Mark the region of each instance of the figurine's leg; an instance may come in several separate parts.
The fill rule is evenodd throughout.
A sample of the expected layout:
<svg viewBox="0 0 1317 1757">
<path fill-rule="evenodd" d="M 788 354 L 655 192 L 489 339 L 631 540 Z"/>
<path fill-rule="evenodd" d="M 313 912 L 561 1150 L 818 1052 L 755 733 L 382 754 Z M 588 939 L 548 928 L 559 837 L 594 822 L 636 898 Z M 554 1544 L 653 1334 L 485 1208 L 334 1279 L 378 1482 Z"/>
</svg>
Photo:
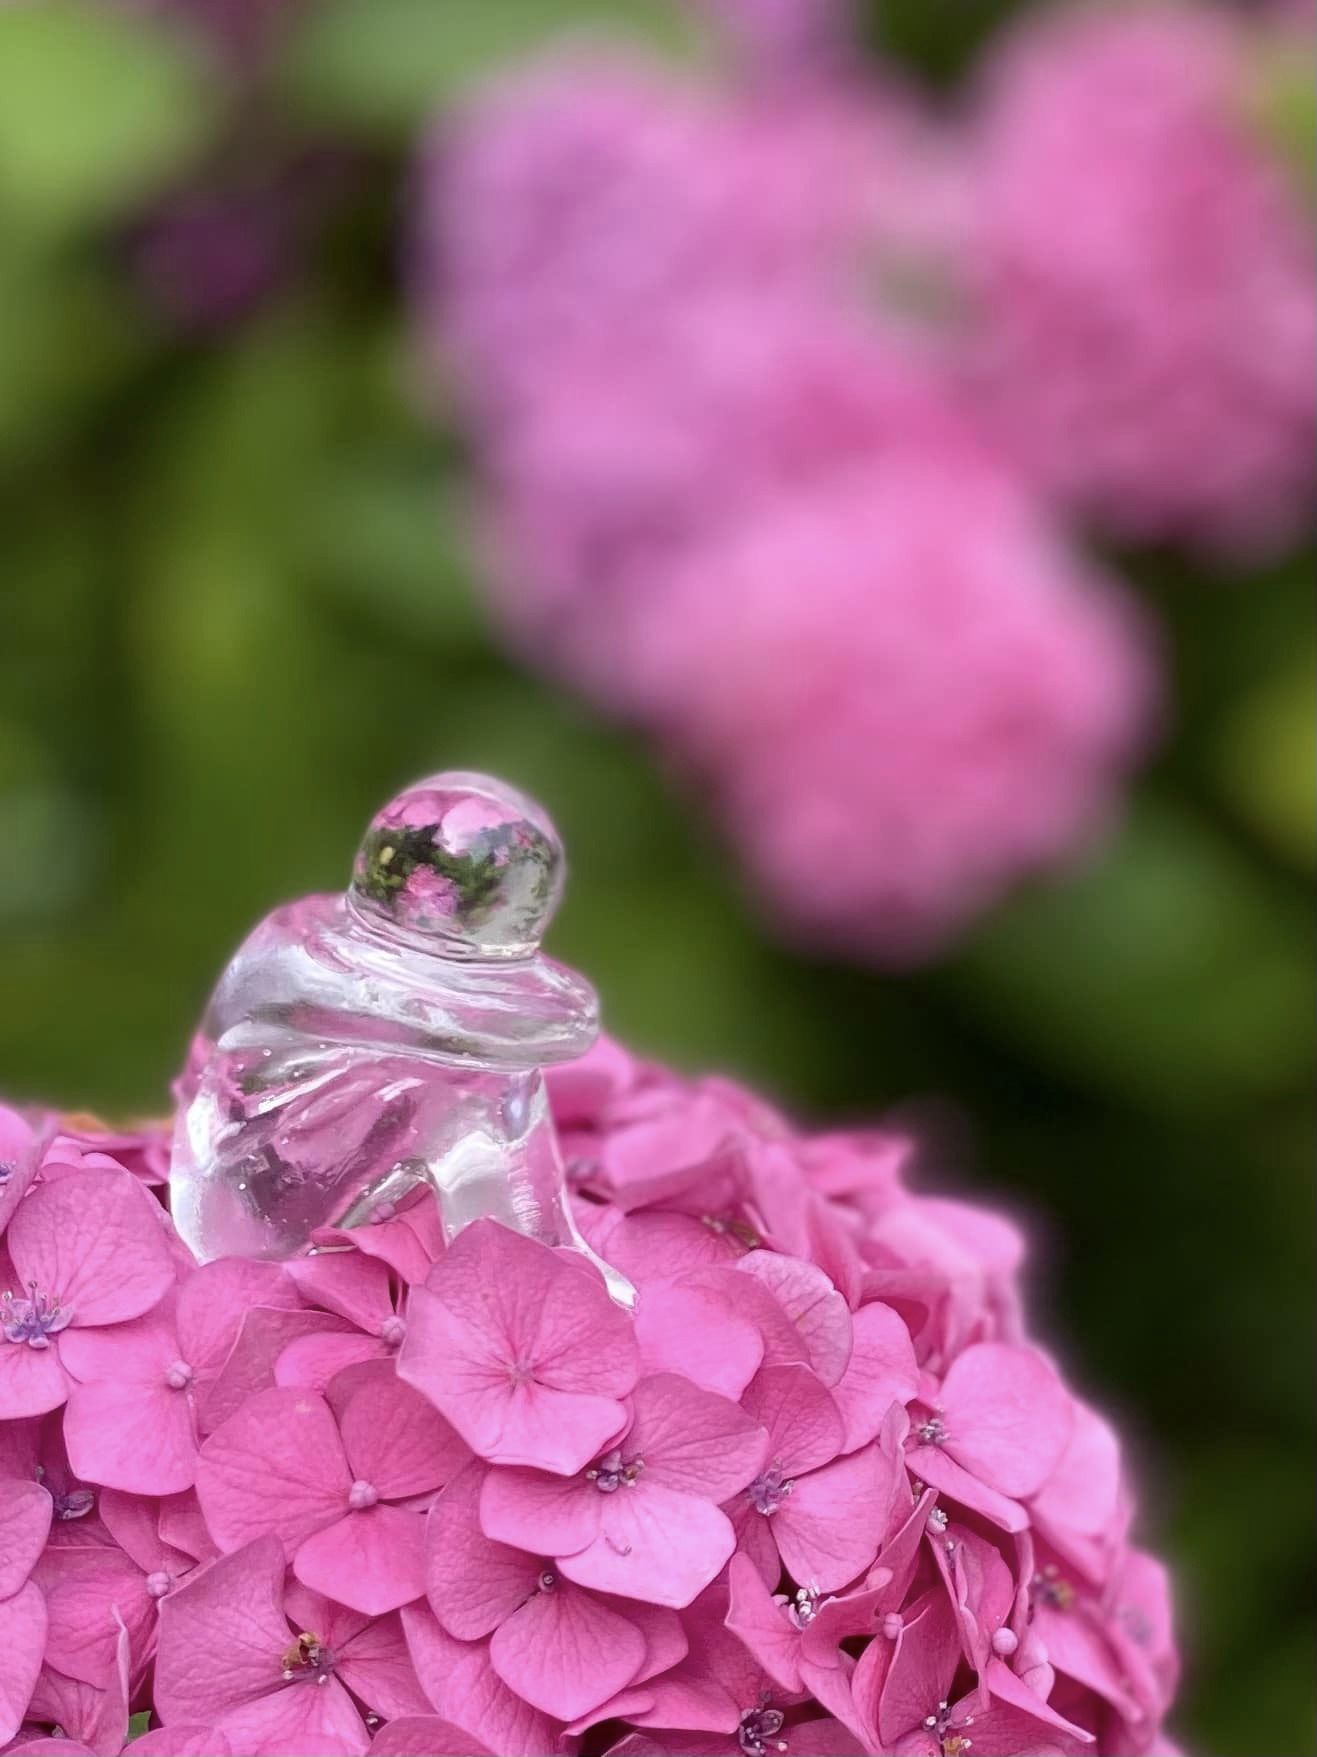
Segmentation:
<svg viewBox="0 0 1317 1757">
<path fill-rule="evenodd" d="M 517 1075 L 469 1074 L 433 1090 L 433 1106 L 416 1131 L 406 1166 L 409 1178 L 418 1168 L 435 1193 L 445 1236 L 450 1239 L 476 1219 L 493 1218 L 512 1229 L 555 1248 L 571 1249 L 595 1266 L 615 1300 L 629 1308 L 636 1302 L 630 1282 L 591 1250 L 575 1225 L 568 1201 L 564 1168 L 541 1074 L 533 1071 Z M 369 1216 L 355 1203 L 344 1225 Z M 367 1192 L 377 1202 L 385 1192 Z"/>
<path fill-rule="evenodd" d="M 578 1229 L 571 1210 L 564 1179 L 560 1186 L 558 1198 L 559 1223 L 564 1243 L 581 1254 L 592 1264 L 602 1277 L 612 1298 L 619 1304 L 630 1310 L 635 1308 L 637 1295 L 634 1287 L 627 1277 L 593 1251 Z M 557 1155 L 556 1137 L 553 1143 L 553 1152 Z"/>
</svg>

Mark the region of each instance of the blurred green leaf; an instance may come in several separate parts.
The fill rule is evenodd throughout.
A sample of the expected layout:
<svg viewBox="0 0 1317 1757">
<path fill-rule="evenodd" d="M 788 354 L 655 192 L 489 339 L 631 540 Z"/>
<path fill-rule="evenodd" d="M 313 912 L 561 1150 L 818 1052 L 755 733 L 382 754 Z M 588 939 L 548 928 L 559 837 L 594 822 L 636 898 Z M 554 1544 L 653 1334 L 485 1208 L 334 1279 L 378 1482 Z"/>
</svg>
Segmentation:
<svg viewBox="0 0 1317 1757">
<path fill-rule="evenodd" d="M 97 398 L 117 384 L 142 357 L 146 341 L 102 268 L 58 253 L 16 249 L 11 238 L 9 248 L 0 254 L 0 462 L 18 461 L 27 465 L 80 421 L 86 421 Z"/>
<path fill-rule="evenodd" d="M 290 102 L 319 121 L 337 123 L 395 139 L 407 137 L 439 106 L 502 64 L 531 54 L 566 33 L 604 28 L 609 37 L 638 36 L 649 45 L 686 56 L 700 36 L 675 0 L 327 0 L 308 10 L 291 47 L 284 73 Z"/>
<path fill-rule="evenodd" d="M 977 936 L 950 976 L 960 995 L 1054 1068 L 1160 1108 L 1190 1106 L 1208 1110 L 1304 1083 L 1310 1059 L 1310 931 L 1307 916 L 1208 825 L 1181 807 L 1147 800 L 1136 808 L 1123 834 L 1084 869 L 1006 905 Z"/>
<path fill-rule="evenodd" d="M 160 402 L 133 473 L 144 489 L 140 507 L 143 533 L 149 540 L 185 538 L 190 526 L 232 531 L 250 545 L 277 543 L 282 551 L 292 546 L 295 512 L 328 452 L 354 387 L 348 369 L 353 339 L 312 311 L 296 311 L 287 317 L 277 316 L 235 338 L 228 348 L 209 354 L 176 400 Z"/>
<path fill-rule="evenodd" d="M 1182 1633 L 1198 1687 L 1186 1741 L 1188 1748 L 1216 1752 L 1304 1752 L 1313 1750 L 1312 1627 L 1308 1558 L 1312 1549 L 1311 1463 L 1302 1455 L 1278 1448 L 1269 1432 L 1261 1428 L 1253 1434 L 1216 1434 L 1180 1466 L 1174 1499 Z M 1238 1518 L 1242 1485 L 1247 1507 L 1286 1510 L 1281 1518 Z M 1311 1362 L 1296 1365 L 1298 1377 L 1307 1380 Z"/>
<path fill-rule="evenodd" d="M 0 210 L 22 224 L 47 233 L 113 218 L 175 174 L 204 135 L 210 110 L 199 72 L 170 34 L 149 21 L 80 0 L 21 0 L 0 6 Z"/>
<path fill-rule="evenodd" d="M 1317 796 L 1317 757 L 1312 738 L 1312 711 L 1317 692 L 1317 673 L 1307 653 L 1296 663 L 1244 697 L 1229 713 L 1216 743 L 1216 771 L 1222 787 L 1243 820 L 1251 824 L 1284 857 L 1309 868 L 1317 859 L 1317 820 L 1314 816 L 1314 800 Z"/>
<path fill-rule="evenodd" d="M 0 924 L 28 923 L 37 915 L 57 914 L 82 893 L 92 876 L 96 863 L 97 826 L 94 813 L 51 773 L 47 752 L 35 748 L 16 724 L 0 719 Z M 70 825 L 77 823 L 80 857 L 76 862 L 64 858 Z"/>
<path fill-rule="evenodd" d="M 1285 164 L 1308 203 L 1317 199 L 1317 91 L 1313 84 L 1310 57 L 1300 52 L 1304 45 L 1297 32 L 1281 31 L 1258 53 L 1246 97 L 1253 122 Z"/>
<path fill-rule="evenodd" d="M 432 447 L 418 449 L 404 445 L 380 445 L 339 458 L 314 485 L 305 513 L 307 565 L 318 581 L 341 603 L 364 612 L 406 635 L 443 647 L 446 652 L 488 646 L 485 617 L 473 581 L 468 537 L 452 483 L 443 484 Z"/>
<path fill-rule="evenodd" d="M 962 73 L 991 36 L 1004 28 L 1013 14 L 1023 10 L 1025 0 L 977 0 L 973 6 L 957 5 L 954 0 L 866 0 L 861 9 L 861 24 L 869 43 L 882 54 L 905 63 L 930 79 L 946 83 Z"/>
</svg>

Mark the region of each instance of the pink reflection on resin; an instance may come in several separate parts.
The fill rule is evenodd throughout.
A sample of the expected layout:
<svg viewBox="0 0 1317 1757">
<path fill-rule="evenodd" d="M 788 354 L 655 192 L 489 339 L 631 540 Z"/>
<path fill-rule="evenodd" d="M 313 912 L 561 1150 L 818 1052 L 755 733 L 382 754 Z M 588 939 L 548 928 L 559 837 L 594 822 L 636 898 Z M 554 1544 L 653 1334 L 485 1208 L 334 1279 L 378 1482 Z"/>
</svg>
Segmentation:
<svg viewBox="0 0 1317 1757">
<path fill-rule="evenodd" d="M 525 1235 L 590 1256 L 618 1299 L 631 1300 L 628 1285 L 589 1253 L 568 1212 L 560 1153 L 545 1095 L 542 1068 L 581 1056 L 597 1035 L 597 997 L 581 977 L 541 955 L 537 947 L 561 896 L 565 860 L 554 827 L 538 806 L 495 779 L 454 771 L 429 778 L 401 793 L 372 819 L 357 854 L 347 895 L 309 897 L 277 910 L 255 929 L 230 963 L 212 997 L 182 1080 L 171 1168 L 171 1201 L 178 1230 L 200 1260 L 233 1255 L 282 1258 L 311 1249 L 318 1228 L 364 1224 L 428 1189 L 438 1201 L 447 1237 L 479 1217 L 492 1217 Z"/>
</svg>

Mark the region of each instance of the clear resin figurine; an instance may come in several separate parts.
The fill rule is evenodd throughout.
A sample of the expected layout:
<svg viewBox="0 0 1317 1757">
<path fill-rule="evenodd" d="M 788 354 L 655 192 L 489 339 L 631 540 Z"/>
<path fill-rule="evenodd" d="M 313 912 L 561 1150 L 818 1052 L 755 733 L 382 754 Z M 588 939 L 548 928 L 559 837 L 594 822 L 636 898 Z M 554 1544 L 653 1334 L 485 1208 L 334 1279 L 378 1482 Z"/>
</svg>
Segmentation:
<svg viewBox="0 0 1317 1757">
<path fill-rule="evenodd" d="M 320 1228 L 358 1226 L 387 1216 L 423 1187 L 433 1193 L 448 1237 L 477 1218 L 490 1217 L 550 1245 L 575 1249 L 595 1263 L 616 1298 L 631 1303 L 630 1284 L 591 1253 L 573 1223 L 542 1068 L 580 1056 L 597 1037 L 597 997 L 584 979 L 541 955 L 538 943 L 560 899 L 565 863 L 555 828 L 538 806 L 496 779 L 456 771 L 432 777 L 401 793 L 373 819 L 361 844 L 346 895 L 309 897 L 273 912 L 242 944 L 211 999 L 185 1073 L 171 1165 L 171 1206 L 179 1232 L 199 1260 L 235 1255 L 281 1259 L 311 1250 Z"/>
</svg>

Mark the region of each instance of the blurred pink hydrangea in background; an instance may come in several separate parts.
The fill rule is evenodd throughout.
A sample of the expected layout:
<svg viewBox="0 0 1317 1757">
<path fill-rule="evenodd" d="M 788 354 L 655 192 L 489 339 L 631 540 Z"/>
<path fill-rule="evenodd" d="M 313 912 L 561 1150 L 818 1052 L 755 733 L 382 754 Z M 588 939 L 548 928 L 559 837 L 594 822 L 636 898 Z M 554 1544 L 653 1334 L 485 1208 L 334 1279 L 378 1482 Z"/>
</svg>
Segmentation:
<svg viewBox="0 0 1317 1757">
<path fill-rule="evenodd" d="M 1134 608 L 1100 570 L 1072 552 L 1016 485 L 973 452 L 896 445 L 866 470 L 788 497 L 692 552 L 639 635 L 650 669 L 668 668 L 653 720 L 673 755 L 705 784 L 778 918 L 806 942 L 894 963 L 927 955 L 992 902 L 1019 874 L 1059 861 L 1105 825 L 1147 726 L 1156 683 Z"/>
<path fill-rule="evenodd" d="M 987 407 L 1010 445 L 1047 487 L 1109 534 L 1132 540 L 1188 539 L 1204 549 L 1272 550 L 1302 533 L 1313 483 L 1317 346 L 1312 227 L 1296 166 L 1289 165 L 1264 131 L 1265 80 L 1279 71 L 1272 26 L 1213 6 L 1168 4 L 1039 9 L 996 45 L 980 78 L 967 141 L 976 225 L 969 265 L 981 305 L 980 366 Z M 1310 31 L 1289 37 L 1289 63 L 1308 64 Z"/>
<path fill-rule="evenodd" d="M 793 293 L 831 308 L 850 276 L 851 247 L 891 206 L 887 177 L 922 169 L 910 138 L 923 122 L 907 93 L 840 82 L 801 82 L 763 97 L 691 79 L 632 50 L 594 48 L 561 51 L 497 81 L 441 124 L 424 160 L 415 267 L 418 318 L 441 368 L 456 371 L 481 432 L 548 394 L 601 347 L 641 357 L 673 318 L 735 293 L 751 304 Z M 919 205 L 912 191 L 901 210 Z"/>
<path fill-rule="evenodd" d="M 576 55 L 548 61 L 496 86 L 436 136 L 423 179 L 416 272 L 419 318 L 437 358 L 455 370 L 477 438 L 487 492 L 485 542 L 496 614 L 521 654 L 652 736 L 666 758 L 708 796 L 776 917 L 800 940 L 888 963 L 928 956 L 1020 878 L 1080 851 L 1111 818 L 1124 778 L 1148 742 L 1157 690 L 1149 640 L 1113 579 L 1078 555 L 1014 464 L 981 433 L 965 367 L 969 176 L 952 143 L 910 92 L 838 62 L 791 85 L 702 86 L 644 62 Z"/>
<path fill-rule="evenodd" d="M 844 0 L 688 0 L 693 12 L 706 15 L 725 32 L 731 47 L 750 71 L 797 82 L 803 74 L 826 68 L 845 58 L 850 50 L 848 8 Z"/>
<path fill-rule="evenodd" d="M 157 1179 L 162 1135 L 112 1136 L 84 1119 L 32 1131 L 14 1111 L 0 1112 L 6 1184 L 0 1257 L 0 1740 L 14 1753 L 119 1753 L 133 1713 L 152 1757 L 477 1753 L 841 1757 L 853 1751 L 1160 1754 L 1178 1667 L 1165 1570 L 1131 1543 L 1132 1503 L 1114 1430 L 1069 1389 L 1021 1316 L 1022 1238 L 1007 1219 L 918 1188 L 910 1139 L 896 1131 L 802 1135 L 752 1094 L 721 1080 L 684 1081 L 607 1043 L 548 1077 L 582 1230 L 639 1290 L 635 1316 L 614 1305 L 591 1269 L 487 1220 L 444 1247 L 430 1198 L 289 1264 L 228 1260 L 197 1267 L 172 1232 Z"/>
</svg>

